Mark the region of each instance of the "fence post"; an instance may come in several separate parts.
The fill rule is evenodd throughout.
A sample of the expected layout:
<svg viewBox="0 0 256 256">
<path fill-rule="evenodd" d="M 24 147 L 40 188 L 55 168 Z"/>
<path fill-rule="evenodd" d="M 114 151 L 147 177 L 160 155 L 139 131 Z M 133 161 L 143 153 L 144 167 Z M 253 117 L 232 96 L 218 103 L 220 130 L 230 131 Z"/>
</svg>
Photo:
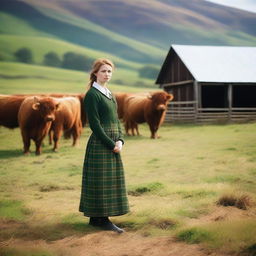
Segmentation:
<svg viewBox="0 0 256 256">
<path fill-rule="evenodd" d="M 196 124 L 198 117 L 198 95 L 199 97 L 198 92 L 198 82 L 195 80 L 193 84 L 194 86 L 194 102 L 195 100 L 194 106 L 195 110 L 194 121 Z"/>
<path fill-rule="evenodd" d="M 228 110 L 229 108 L 228 113 L 228 119 L 230 123 L 232 120 L 232 87 L 233 89 L 232 84 L 228 84 Z"/>
</svg>

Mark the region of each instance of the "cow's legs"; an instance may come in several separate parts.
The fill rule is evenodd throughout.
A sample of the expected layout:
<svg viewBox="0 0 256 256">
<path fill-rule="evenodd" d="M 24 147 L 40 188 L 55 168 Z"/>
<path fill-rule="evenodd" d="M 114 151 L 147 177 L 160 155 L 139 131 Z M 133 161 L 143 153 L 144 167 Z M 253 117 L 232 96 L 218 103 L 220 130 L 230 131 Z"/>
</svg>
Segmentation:
<svg viewBox="0 0 256 256">
<path fill-rule="evenodd" d="M 51 129 L 48 134 L 49 138 L 49 145 L 52 145 L 53 136 L 53 132 Z"/>
<path fill-rule="evenodd" d="M 42 150 L 41 149 L 42 142 L 43 138 L 39 138 L 41 139 L 37 139 L 35 142 L 36 148 L 36 152 L 35 153 L 36 155 L 40 155 Z"/>
<path fill-rule="evenodd" d="M 138 128 L 138 124 L 136 123 L 135 127 L 137 135 L 139 136 L 140 134 Z"/>
<path fill-rule="evenodd" d="M 132 131 L 132 135 L 135 136 L 135 129 L 136 131 L 138 136 L 138 127 L 137 123 L 133 122 L 131 122 L 130 127 Z"/>
<path fill-rule="evenodd" d="M 72 131 L 73 137 L 73 144 L 72 144 L 73 146 L 77 145 L 78 138 L 80 137 L 82 130 L 82 123 L 80 119 L 75 123 L 75 124 L 72 129 L 74 130 Z"/>
<path fill-rule="evenodd" d="M 135 127 L 135 123 L 133 122 L 132 121 L 130 126 L 132 135 L 133 136 L 135 136 L 135 131 L 134 133 Z"/>
<path fill-rule="evenodd" d="M 27 135 L 25 131 L 22 131 L 22 136 L 24 148 L 23 152 L 24 154 L 28 154 L 29 153 L 30 143 L 30 139 L 28 135 Z"/>
<path fill-rule="evenodd" d="M 62 128 L 60 127 L 58 128 L 56 128 L 53 133 L 53 138 L 54 144 L 53 151 L 56 152 L 57 152 L 57 151 L 59 147 L 59 139 L 61 136 L 62 132 Z"/>
<path fill-rule="evenodd" d="M 79 137 L 77 127 L 73 127 L 72 129 L 72 133 L 73 141 L 72 146 L 75 146 L 77 143 L 78 135 Z"/>
<path fill-rule="evenodd" d="M 130 136 L 128 135 L 130 135 L 129 132 L 129 121 L 125 121 L 125 127 L 126 135 Z"/>
<path fill-rule="evenodd" d="M 153 125 L 151 125 L 150 128 L 151 134 L 151 138 L 154 139 L 158 138 L 157 133 L 158 127 L 157 127 Z"/>
</svg>

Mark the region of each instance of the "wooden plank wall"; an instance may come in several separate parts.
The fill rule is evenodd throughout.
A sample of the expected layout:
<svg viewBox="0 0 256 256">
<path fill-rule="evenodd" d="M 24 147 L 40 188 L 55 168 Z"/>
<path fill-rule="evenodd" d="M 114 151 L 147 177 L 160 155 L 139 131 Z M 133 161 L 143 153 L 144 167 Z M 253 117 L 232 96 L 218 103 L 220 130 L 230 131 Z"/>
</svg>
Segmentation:
<svg viewBox="0 0 256 256">
<path fill-rule="evenodd" d="M 182 101 L 180 102 L 173 102 L 169 103 L 168 108 L 166 115 L 165 122 L 168 123 L 227 123 L 236 123 L 256 121 L 256 108 L 231 108 L 231 112 L 229 108 L 198 108 L 198 112 L 196 113 L 196 101 Z"/>
</svg>

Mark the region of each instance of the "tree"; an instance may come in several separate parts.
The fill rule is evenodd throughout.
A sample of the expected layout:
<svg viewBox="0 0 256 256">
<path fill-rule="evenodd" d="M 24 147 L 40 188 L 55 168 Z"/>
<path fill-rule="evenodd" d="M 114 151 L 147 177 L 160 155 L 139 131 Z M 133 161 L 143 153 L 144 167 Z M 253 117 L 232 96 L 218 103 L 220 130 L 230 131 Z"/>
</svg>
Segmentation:
<svg viewBox="0 0 256 256">
<path fill-rule="evenodd" d="M 79 70 L 87 71 L 90 70 L 91 65 L 93 60 L 84 55 L 79 54 L 72 52 L 68 52 L 63 55 L 63 59 L 62 66 L 63 68 Z"/>
<path fill-rule="evenodd" d="M 139 76 L 142 77 L 152 79 L 156 79 L 159 72 L 159 68 L 157 66 L 151 65 L 147 65 L 139 69 Z"/>
<path fill-rule="evenodd" d="M 33 61 L 33 56 L 31 50 L 27 48 L 21 48 L 14 53 L 14 54 L 16 58 L 19 62 L 30 63 L 34 62 Z"/>
<path fill-rule="evenodd" d="M 54 52 L 48 52 L 48 53 L 44 55 L 44 59 L 43 64 L 47 66 L 60 67 L 61 65 L 61 60 L 59 56 Z"/>
</svg>

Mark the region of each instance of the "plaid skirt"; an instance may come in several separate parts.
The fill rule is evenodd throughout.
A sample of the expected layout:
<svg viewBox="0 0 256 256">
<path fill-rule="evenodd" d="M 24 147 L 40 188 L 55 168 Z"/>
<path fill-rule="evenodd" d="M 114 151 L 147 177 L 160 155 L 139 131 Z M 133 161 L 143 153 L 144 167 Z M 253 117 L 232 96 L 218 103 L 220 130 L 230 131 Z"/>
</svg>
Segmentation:
<svg viewBox="0 0 256 256">
<path fill-rule="evenodd" d="M 125 180 L 123 166 L 120 153 L 115 153 L 108 149 L 93 133 L 89 139 L 87 145 L 84 162 L 83 170 L 82 187 L 79 211 L 83 212 L 85 216 L 92 217 L 99 217 L 116 216 L 126 214 L 129 210 L 128 202 L 125 184 Z M 118 139 L 118 127 L 113 127 L 104 129 L 107 135 L 115 141 Z"/>
</svg>

